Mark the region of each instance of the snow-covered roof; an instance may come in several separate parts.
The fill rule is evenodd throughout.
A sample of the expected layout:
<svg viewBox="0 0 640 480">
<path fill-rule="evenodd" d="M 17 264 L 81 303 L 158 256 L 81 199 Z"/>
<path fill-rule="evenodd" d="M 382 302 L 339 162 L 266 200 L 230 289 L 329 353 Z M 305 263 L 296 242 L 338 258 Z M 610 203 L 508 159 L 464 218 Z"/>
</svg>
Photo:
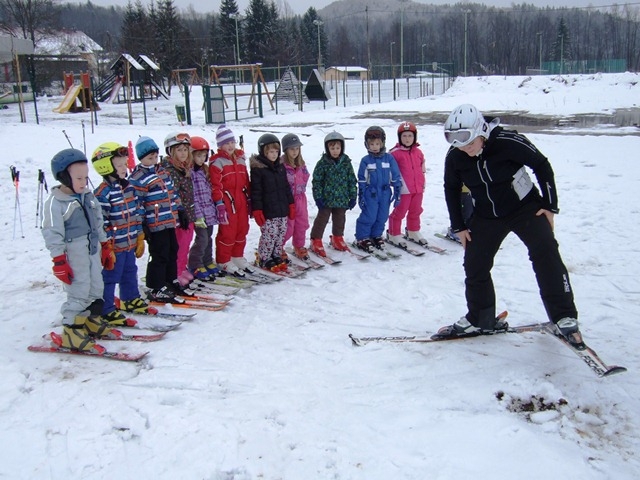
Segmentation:
<svg viewBox="0 0 640 480">
<path fill-rule="evenodd" d="M 83 32 L 79 31 L 63 30 L 65 31 L 47 32 L 36 32 L 36 38 L 35 55 L 78 55 L 94 53 L 103 51 L 103 48 Z"/>
<path fill-rule="evenodd" d="M 350 73 L 354 73 L 367 72 L 367 69 L 363 67 L 353 66 L 333 66 L 326 69 L 329 70 L 333 69 L 342 72 Z"/>
</svg>

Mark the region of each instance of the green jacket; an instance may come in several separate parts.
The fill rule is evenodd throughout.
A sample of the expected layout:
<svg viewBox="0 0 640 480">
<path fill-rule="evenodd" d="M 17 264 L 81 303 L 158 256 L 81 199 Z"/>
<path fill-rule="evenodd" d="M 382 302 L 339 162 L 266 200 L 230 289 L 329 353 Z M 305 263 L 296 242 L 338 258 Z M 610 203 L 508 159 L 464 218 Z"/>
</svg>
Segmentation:
<svg viewBox="0 0 640 480">
<path fill-rule="evenodd" d="M 325 152 L 322 157 L 316 165 L 313 172 L 312 183 L 312 192 L 314 200 L 317 204 L 320 202 L 323 208 L 344 208 L 346 209 L 355 204 L 357 197 L 357 179 L 355 175 L 351 160 L 346 154 L 342 154 L 338 161 L 331 159 Z"/>
</svg>

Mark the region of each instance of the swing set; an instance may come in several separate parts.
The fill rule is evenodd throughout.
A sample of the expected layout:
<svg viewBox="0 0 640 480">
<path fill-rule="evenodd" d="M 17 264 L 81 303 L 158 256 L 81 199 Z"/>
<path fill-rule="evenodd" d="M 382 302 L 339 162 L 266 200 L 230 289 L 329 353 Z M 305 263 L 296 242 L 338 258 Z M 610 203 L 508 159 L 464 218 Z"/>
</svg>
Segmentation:
<svg viewBox="0 0 640 480">
<path fill-rule="evenodd" d="M 220 77 L 224 71 L 237 72 L 251 71 L 252 84 L 251 93 L 245 94 L 238 93 L 237 96 L 250 96 L 249 103 L 247 111 L 251 110 L 252 106 L 256 109 L 257 105 L 253 102 L 257 94 L 258 84 L 263 88 L 272 110 L 275 108 L 265 80 L 260 68 L 262 64 L 260 63 L 253 64 L 231 65 L 211 65 L 210 67 L 211 85 L 221 85 Z M 225 97 L 224 102 L 226 108 L 229 108 Z"/>
</svg>

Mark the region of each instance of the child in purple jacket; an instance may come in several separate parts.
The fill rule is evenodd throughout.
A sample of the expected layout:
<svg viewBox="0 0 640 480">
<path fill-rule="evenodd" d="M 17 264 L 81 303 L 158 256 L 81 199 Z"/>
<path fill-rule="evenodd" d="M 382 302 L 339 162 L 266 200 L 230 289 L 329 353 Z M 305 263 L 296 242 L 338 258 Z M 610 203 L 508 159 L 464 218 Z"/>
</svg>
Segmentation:
<svg viewBox="0 0 640 480">
<path fill-rule="evenodd" d="M 213 258 L 213 243 L 212 239 L 213 227 L 219 223 L 216 208 L 212 198 L 212 188 L 208 176 L 208 170 L 205 165 L 210 153 L 208 141 L 201 137 L 191 137 L 191 145 L 193 160 L 193 170 L 191 174 L 193 184 L 195 219 L 195 239 L 189 251 L 188 260 L 188 269 L 197 279 L 210 279 L 215 276 L 217 270 Z"/>
</svg>

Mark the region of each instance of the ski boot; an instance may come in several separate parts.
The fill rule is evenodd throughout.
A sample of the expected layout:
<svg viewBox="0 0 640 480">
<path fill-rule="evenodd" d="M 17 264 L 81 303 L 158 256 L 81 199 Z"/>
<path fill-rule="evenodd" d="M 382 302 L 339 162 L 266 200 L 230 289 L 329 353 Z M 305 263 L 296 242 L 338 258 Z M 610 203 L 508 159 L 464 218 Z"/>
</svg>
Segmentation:
<svg viewBox="0 0 640 480">
<path fill-rule="evenodd" d="M 420 232 L 421 231 L 415 231 L 405 230 L 405 233 L 404 238 L 420 245 L 424 246 L 428 246 L 428 241 L 424 238 Z"/>
<path fill-rule="evenodd" d="M 355 247 L 366 252 L 370 254 L 373 253 L 374 246 L 371 240 L 372 239 L 365 238 L 367 239 L 357 240 L 353 243 Z"/>
<path fill-rule="evenodd" d="M 461 317 L 457 322 L 449 326 L 443 327 L 435 334 L 431 338 L 435 340 L 462 337 L 470 337 L 482 335 L 487 335 L 504 332 L 509 328 L 508 324 L 506 320 L 507 312 L 503 312 L 495 318 L 495 322 L 492 328 L 481 328 L 474 325 L 469 322 L 466 316 Z"/>
<path fill-rule="evenodd" d="M 309 260 L 309 257 L 307 248 L 303 247 L 294 247 L 294 255 L 298 258 L 302 260 Z"/>
<path fill-rule="evenodd" d="M 556 328 L 559 334 L 570 343 L 572 347 L 578 350 L 584 350 L 586 346 L 583 341 L 577 320 L 573 318 L 567 317 L 559 320 L 556 324 Z"/>
<path fill-rule="evenodd" d="M 326 252 L 323 245 L 322 240 L 323 239 L 316 239 L 312 238 L 311 243 L 310 250 L 317 255 L 321 257 L 326 257 Z"/>
<path fill-rule="evenodd" d="M 255 272 L 255 267 L 248 262 L 244 257 L 232 257 L 231 260 L 236 267 L 242 272 L 245 272 L 250 274 Z"/>
<path fill-rule="evenodd" d="M 385 248 L 385 242 L 383 238 L 381 237 L 376 237 L 372 239 L 371 240 L 371 241 L 374 247 L 379 250 L 384 250 Z"/>
<path fill-rule="evenodd" d="M 132 326 L 129 321 L 127 317 L 117 310 L 113 310 L 107 314 L 102 317 L 111 327 L 119 326 L 123 327 Z"/>
<path fill-rule="evenodd" d="M 404 249 L 408 248 L 408 246 L 405 240 L 402 235 L 391 235 L 387 229 L 386 235 L 387 239 L 386 237 L 387 242 Z"/>
<path fill-rule="evenodd" d="M 344 240 L 344 236 L 332 236 L 334 235 L 330 236 L 330 241 L 333 248 L 338 251 L 344 251 L 349 252 L 350 250 L 348 246 Z"/>
<path fill-rule="evenodd" d="M 56 348 L 64 348 L 76 351 L 88 352 L 95 354 L 101 354 L 107 351 L 104 347 L 96 343 L 85 327 L 85 323 L 88 317 L 83 314 L 87 312 L 82 313 L 74 318 L 74 323 L 70 325 L 63 325 L 62 336 L 52 333 L 51 337 L 52 341 L 52 346 Z"/>
<path fill-rule="evenodd" d="M 149 306 L 142 298 L 138 297 L 131 300 L 121 301 L 120 305 L 120 309 L 127 312 L 145 314 L 150 313 Z"/>
</svg>

